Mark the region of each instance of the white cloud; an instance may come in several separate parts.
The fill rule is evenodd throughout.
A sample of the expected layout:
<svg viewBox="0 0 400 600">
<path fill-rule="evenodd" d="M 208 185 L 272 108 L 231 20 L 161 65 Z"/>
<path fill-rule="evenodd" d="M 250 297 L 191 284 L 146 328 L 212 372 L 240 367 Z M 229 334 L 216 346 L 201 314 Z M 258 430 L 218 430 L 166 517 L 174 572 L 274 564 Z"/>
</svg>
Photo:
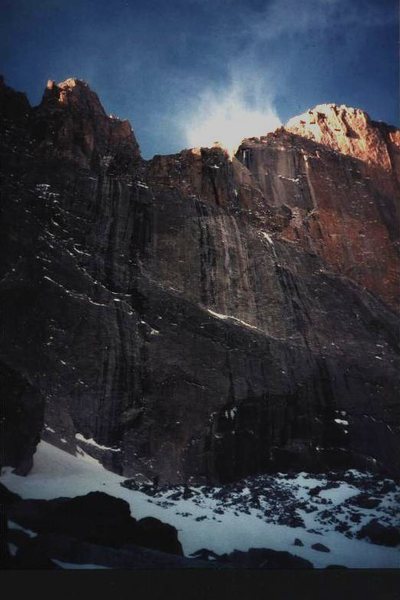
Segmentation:
<svg viewBox="0 0 400 600">
<path fill-rule="evenodd" d="M 373 0 L 294 0 L 272 0 L 265 3 L 263 8 L 255 10 L 240 1 L 231 24 L 241 25 L 223 29 L 224 35 L 209 42 L 209 31 L 204 34 L 205 56 L 213 55 L 213 60 L 209 62 L 210 76 L 208 81 L 203 71 L 200 79 L 195 69 L 182 78 L 180 71 L 168 74 L 168 87 L 176 92 L 162 131 L 169 132 L 173 129 L 180 149 L 182 142 L 188 147 L 210 147 L 217 141 L 232 153 L 244 138 L 264 135 L 282 125 L 276 110 L 282 110 L 275 100 L 285 98 L 284 111 L 287 104 L 297 104 L 301 113 L 306 108 L 301 100 L 305 89 L 316 87 L 314 104 L 333 100 L 320 95 L 320 87 L 315 83 L 321 72 L 321 57 L 326 57 L 326 67 L 338 81 L 340 91 L 341 80 L 337 78 L 334 60 L 339 59 L 344 75 L 350 62 L 357 59 L 359 48 L 370 28 L 383 26 L 393 20 L 393 11 L 385 11 L 385 2 L 374 4 Z M 302 84 L 294 92 L 290 84 L 299 66 L 302 70 Z M 235 4 L 235 0 L 217 0 L 223 2 Z M 215 75 L 216 67 L 220 74 L 219 80 Z M 310 74 L 305 73 L 305 63 Z"/>
<path fill-rule="evenodd" d="M 264 135 L 280 126 L 281 122 L 270 100 L 266 99 L 254 98 L 254 90 L 247 90 L 243 84 L 232 83 L 228 88 L 219 93 L 212 90 L 205 90 L 196 106 L 193 107 L 192 112 L 182 119 L 184 133 L 188 147 L 211 147 L 215 142 L 219 143 L 231 153 L 235 151 L 244 138 Z"/>
</svg>

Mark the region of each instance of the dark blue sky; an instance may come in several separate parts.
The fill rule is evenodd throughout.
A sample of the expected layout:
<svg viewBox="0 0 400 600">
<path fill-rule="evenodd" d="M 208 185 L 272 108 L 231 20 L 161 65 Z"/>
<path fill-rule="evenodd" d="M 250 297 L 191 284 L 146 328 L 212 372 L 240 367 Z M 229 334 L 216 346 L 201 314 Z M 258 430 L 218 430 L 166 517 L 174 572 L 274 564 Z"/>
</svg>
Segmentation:
<svg viewBox="0 0 400 600">
<path fill-rule="evenodd" d="M 232 100 L 244 110 L 275 113 L 283 121 L 319 103 L 334 102 L 364 108 L 376 119 L 398 124 L 398 0 L 0 0 L 1 12 L 0 35 L 0 69 L 9 85 L 26 92 L 33 105 L 39 102 L 47 79 L 63 80 L 71 76 L 85 79 L 99 95 L 107 112 L 130 119 L 145 157 L 158 153 L 175 152 L 188 145 L 200 121 L 216 111 L 219 105 L 232 108 Z"/>
</svg>

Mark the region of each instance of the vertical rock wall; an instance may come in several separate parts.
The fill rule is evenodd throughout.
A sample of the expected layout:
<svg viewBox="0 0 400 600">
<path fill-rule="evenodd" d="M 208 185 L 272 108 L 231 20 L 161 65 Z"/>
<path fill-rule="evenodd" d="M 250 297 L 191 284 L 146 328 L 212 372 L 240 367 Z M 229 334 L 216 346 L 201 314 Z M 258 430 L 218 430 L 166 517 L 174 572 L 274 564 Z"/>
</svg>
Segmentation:
<svg viewBox="0 0 400 600">
<path fill-rule="evenodd" d="M 232 161 L 221 148 L 192 150 L 143 162 L 130 126 L 105 115 L 96 95 L 82 82 L 70 80 L 58 85 L 50 83 L 38 109 L 23 105 L 18 113 L 3 110 L 4 191 L 1 208 L 2 277 L 0 284 L 1 357 L 9 380 L 24 378 L 23 401 L 29 396 L 45 412 L 43 433 L 48 440 L 71 452 L 88 452 L 110 468 L 130 476 L 142 475 L 168 482 L 193 481 L 226 481 L 251 473 L 277 469 L 324 469 L 327 465 L 369 467 L 390 470 L 400 467 L 396 315 L 397 247 L 395 226 L 397 184 L 393 173 L 300 135 L 281 131 L 260 140 L 246 140 Z M 3 86 L 4 107 L 14 92 Z M 40 431 L 39 415 L 32 440 Z"/>
</svg>

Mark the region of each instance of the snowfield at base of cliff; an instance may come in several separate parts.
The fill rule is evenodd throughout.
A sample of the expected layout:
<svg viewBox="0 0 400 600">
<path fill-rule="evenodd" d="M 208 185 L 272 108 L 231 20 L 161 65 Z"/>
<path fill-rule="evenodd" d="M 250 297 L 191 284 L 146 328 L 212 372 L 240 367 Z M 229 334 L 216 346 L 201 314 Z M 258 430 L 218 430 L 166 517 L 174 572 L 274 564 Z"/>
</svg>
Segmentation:
<svg viewBox="0 0 400 600">
<path fill-rule="evenodd" d="M 400 547 L 389 547 L 371 543 L 368 538 L 357 539 L 358 532 L 374 518 L 383 525 L 396 526 L 400 496 L 400 486 L 388 479 L 352 470 L 338 474 L 310 475 L 306 473 L 266 475 L 250 477 L 240 482 L 217 487 L 205 486 L 177 486 L 159 489 L 134 482 L 104 469 L 97 461 L 81 451 L 75 457 L 43 441 L 38 446 L 33 469 L 27 477 L 20 477 L 12 473 L 11 467 L 3 469 L 1 480 L 9 489 L 27 499 L 48 499 L 84 495 L 92 491 L 100 491 L 127 501 L 135 518 L 155 517 L 176 527 L 185 555 L 190 556 L 203 549 L 219 554 L 252 548 L 267 548 L 279 551 L 286 551 L 308 560 L 318 569 L 337 564 L 350 568 L 398 568 L 400 564 Z M 98 565 L 59 563 L 64 568 L 102 568 Z"/>
</svg>

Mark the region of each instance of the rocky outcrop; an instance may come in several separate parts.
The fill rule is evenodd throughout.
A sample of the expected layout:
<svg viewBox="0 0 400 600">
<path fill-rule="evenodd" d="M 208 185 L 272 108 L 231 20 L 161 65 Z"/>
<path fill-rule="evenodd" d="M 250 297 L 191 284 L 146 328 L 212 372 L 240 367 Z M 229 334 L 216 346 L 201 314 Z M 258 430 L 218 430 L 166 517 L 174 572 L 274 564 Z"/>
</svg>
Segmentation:
<svg viewBox="0 0 400 600">
<path fill-rule="evenodd" d="M 222 555 L 220 558 L 221 561 L 231 564 L 237 568 L 250 568 L 273 569 L 312 569 L 313 566 L 311 562 L 285 551 L 276 551 L 268 549 L 258 548 L 250 548 L 247 552 L 235 551 L 229 554 Z"/>
<path fill-rule="evenodd" d="M 182 548 L 177 536 L 177 532 L 175 528 L 154 518 L 146 518 L 138 521 L 131 516 L 128 503 L 121 499 L 115 498 L 100 492 L 92 492 L 84 496 L 79 496 L 70 499 L 62 498 L 51 500 L 18 500 L 8 506 L 8 518 L 24 528 L 39 534 L 49 534 L 66 535 L 76 540 L 106 547 L 120 548 L 131 544 L 166 552 L 170 554 L 182 555 Z"/>
<path fill-rule="evenodd" d="M 44 436 L 53 443 L 74 453 L 79 447 L 128 477 L 146 477 L 159 483 L 221 481 L 276 469 L 369 468 L 394 471 L 400 467 L 397 326 L 398 245 L 395 221 L 398 209 L 398 186 L 393 165 L 389 169 L 290 131 L 280 130 L 263 138 L 244 141 L 233 160 L 221 147 L 188 151 L 143 162 L 129 127 L 106 116 L 96 96 L 83 82 L 69 80 L 50 85 L 40 106 L 17 118 L 5 113 L 2 153 L 4 177 L 0 234 L 2 253 L 0 292 L 1 360 L 28 383 L 46 405 Z"/>
<path fill-rule="evenodd" d="M 368 538 L 372 543 L 391 547 L 400 545 L 400 528 L 391 526 L 384 525 L 376 519 L 373 519 L 363 526 L 358 535 L 359 539 Z"/>
<path fill-rule="evenodd" d="M 316 543 L 311 546 L 312 548 L 313 549 L 317 551 L 326 553 L 330 552 L 330 549 L 326 546 L 325 545 L 320 543 Z"/>
<path fill-rule="evenodd" d="M 4 522 L 2 541 L 5 545 L 0 557 L 2 566 L 9 569 L 42 569 L 71 568 L 90 564 L 94 568 L 127 568 L 131 569 L 148 568 L 258 568 L 262 569 L 291 568 L 313 568 L 312 563 L 288 552 L 250 548 L 247 552 L 237 551 L 222 555 L 203 549 L 196 552 L 189 558 L 183 557 L 182 549 L 177 537 L 177 529 L 154 518 L 147 518 L 137 521 L 130 515 L 129 505 L 124 501 L 99 492 L 73 498 L 58 498 L 50 501 L 38 500 L 21 500 L 4 488 L 1 496 L 7 496 L 10 527 Z M 12 555 L 7 551 L 10 546 Z"/>
<path fill-rule="evenodd" d="M 107 116 L 97 96 L 84 81 L 75 78 L 71 78 L 57 85 L 54 81 L 49 80 L 40 105 L 33 111 L 31 127 L 37 144 L 37 152 L 50 160 L 61 159 L 81 168 L 95 168 L 102 167 L 109 172 L 114 174 L 133 167 L 140 157 L 139 148 L 129 122 L 112 116 Z"/>
<path fill-rule="evenodd" d="M 339 106 L 335 104 L 323 104 L 289 120 L 285 127 L 287 131 L 307 138 L 341 153 L 358 159 L 369 164 L 377 166 L 388 172 L 393 171 L 399 178 L 398 163 L 400 139 L 400 134 L 399 130 L 384 123 L 372 121 L 365 111 L 343 105 Z"/>
<path fill-rule="evenodd" d="M 50 501 L 40 500 L 22 500 L 1 485 L 0 494 L 1 507 L 6 509 L 1 511 L 2 527 L 0 563 L 3 568 L 12 569 L 37 569 L 78 568 L 82 565 L 92 565 L 92 568 L 200 568 L 213 566 L 204 561 L 183 558 L 182 548 L 175 528 L 154 518 L 142 519 L 138 521 L 131 516 L 129 505 L 124 501 L 99 492 L 95 492 L 73 498 L 58 498 Z"/>
</svg>

